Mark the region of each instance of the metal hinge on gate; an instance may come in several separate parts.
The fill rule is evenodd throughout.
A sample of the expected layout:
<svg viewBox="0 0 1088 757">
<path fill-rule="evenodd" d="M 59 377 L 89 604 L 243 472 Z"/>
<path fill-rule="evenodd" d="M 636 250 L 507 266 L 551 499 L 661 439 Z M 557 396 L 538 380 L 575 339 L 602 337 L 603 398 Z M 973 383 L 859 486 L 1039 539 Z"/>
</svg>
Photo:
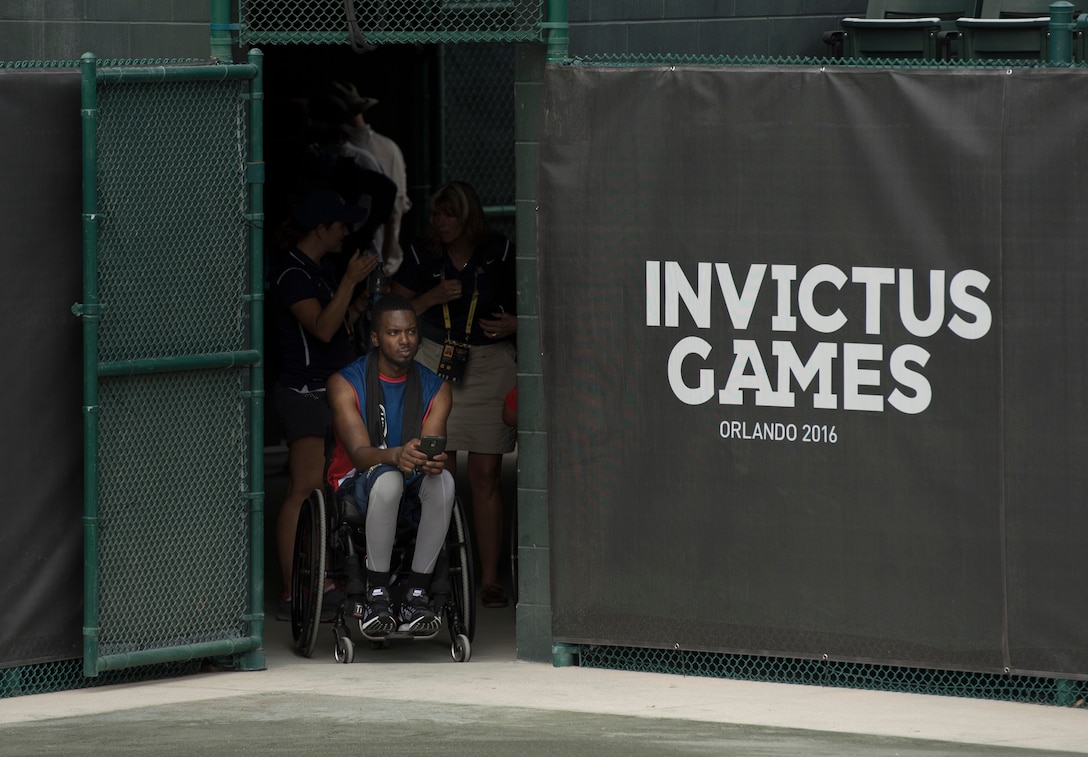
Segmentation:
<svg viewBox="0 0 1088 757">
<path fill-rule="evenodd" d="M 99 317 L 103 311 L 103 306 L 97 303 L 93 304 L 87 304 L 76 302 L 71 307 L 71 312 L 77 317 Z"/>
</svg>

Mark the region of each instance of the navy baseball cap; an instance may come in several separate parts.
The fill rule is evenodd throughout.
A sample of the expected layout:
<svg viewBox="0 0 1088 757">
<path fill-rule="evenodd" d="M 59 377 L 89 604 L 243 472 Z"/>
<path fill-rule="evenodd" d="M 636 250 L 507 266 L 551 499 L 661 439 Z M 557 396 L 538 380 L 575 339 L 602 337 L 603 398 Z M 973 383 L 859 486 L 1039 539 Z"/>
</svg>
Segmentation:
<svg viewBox="0 0 1088 757">
<path fill-rule="evenodd" d="M 347 204 L 339 194 L 332 190 L 318 190 L 307 194 L 294 208 L 293 213 L 295 220 L 301 229 L 309 230 L 323 224 L 339 221 L 343 222 L 350 227 L 367 219 L 369 212 L 358 206 Z"/>
</svg>

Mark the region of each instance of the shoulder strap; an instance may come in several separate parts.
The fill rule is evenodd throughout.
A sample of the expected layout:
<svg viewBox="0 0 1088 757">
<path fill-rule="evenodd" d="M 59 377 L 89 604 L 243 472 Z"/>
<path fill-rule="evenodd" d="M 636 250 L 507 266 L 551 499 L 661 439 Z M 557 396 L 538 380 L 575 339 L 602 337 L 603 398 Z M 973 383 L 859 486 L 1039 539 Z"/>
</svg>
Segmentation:
<svg viewBox="0 0 1088 757">
<path fill-rule="evenodd" d="M 372 445 L 376 447 L 386 446 L 388 427 L 384 402 L 384 395 L 378 371 L 377 361 L 373 352 L 367 356 L 365 373 L 367 428 Z"/>
<path fill-rule="evenodd" d="M 375 446 L 388 446 L 388 426 L 382 386 L 378 369 L 378 362 L 373 351 L 367 358 L 365 375 L 367 424 L 371 442 Z M 422 389 L 418 364 L 413 362 L 408 372 L 405 389 L 401 423 L 401 442 L 421 436 L 423 410 Z"/>
<path fill-rule="evenodd" d="M 405 390 L 402 420 L 402 442 L 407 439 L 420 437 L 422 428 L 423 405 L 422 390 L 422 384 L 419 373 L 419 364 L 414 362 L 408 372 Z"/>
</svg>

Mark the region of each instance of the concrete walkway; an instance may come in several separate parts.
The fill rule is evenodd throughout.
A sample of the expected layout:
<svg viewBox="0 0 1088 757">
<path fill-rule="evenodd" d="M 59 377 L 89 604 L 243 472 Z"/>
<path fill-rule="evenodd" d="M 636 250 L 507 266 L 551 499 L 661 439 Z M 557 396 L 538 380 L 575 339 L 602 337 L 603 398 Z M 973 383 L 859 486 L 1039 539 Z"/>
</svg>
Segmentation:
<svg viewBox="0 0 1088 757">
<path fill-rule="evenodd" d="M 453 754 L 498 755 L 826 755 L 994 755 L 1088 753 L 1088 713 L 1085 709 L 628 672 L 556 667 L 516 661 L 513 646 L 513 610 L 484 610 L 470 663 L 453 663 L 446 635 L 424 642 L 403 642 L 384 650 L 358 649 L 354 665 L 333 662 L 331 631 L 321 637 L 314 659 L 299 658 L 291 649 L 288 624 L 271 622 L 267 639 L 268 670 L 259 672 L 209 672 L 177 679 L 0 700 L 0 755 L 96 755 L 287 754 L 351 752 L 366 755 L 419 755 L 439 750 Z"/>
</svg>

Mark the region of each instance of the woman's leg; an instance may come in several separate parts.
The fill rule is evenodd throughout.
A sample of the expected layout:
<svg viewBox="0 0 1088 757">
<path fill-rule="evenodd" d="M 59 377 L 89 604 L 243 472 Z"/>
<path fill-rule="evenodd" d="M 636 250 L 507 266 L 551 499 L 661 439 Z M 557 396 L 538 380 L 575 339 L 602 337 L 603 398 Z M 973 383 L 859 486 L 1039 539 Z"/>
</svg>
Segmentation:
<svg viewBox="0 0 1088 757">
<path fill-rule="evenodd" d="M 485 586 L 499 586 L 498 565 L 501 551 L 503 524 L 503 506 L 501 486 L 501 473 L 502 455 L 498 454 L 469 452 L 468 457 L 467 472 L 471 493 L 476 543 L 481 569 L 481 583 Z"/>
<path fill-rule="evenodd" d="M 325 438 L 313 436 L 303 436 L 291 443 L 288 448 L 288 488 L 277 518 L 277 548 L 283 579 L 282 597 L 289 596 L 291 592 L 295 534 L 302 503 L 315 488 L 324 488 L 322 479 L 325 465 Z"/>
</svg>

